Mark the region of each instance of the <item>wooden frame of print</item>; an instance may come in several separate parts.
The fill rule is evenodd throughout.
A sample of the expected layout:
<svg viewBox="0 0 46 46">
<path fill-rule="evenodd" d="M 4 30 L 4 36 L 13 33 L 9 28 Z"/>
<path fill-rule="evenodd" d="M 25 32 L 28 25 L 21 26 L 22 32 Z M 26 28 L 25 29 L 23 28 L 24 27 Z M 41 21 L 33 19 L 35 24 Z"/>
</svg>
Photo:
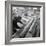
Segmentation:
<svg viewBox="0 0 46 46">
<path fill-rule="evenodd" d="M 22 1 L 24 2 L 20 1 L 6 1 L 5 4 L 5 44 L 19 44 L 32 43 L 36 43 L 45 42 L 45 3 L 43 2 L 26 2 Z M 43 24 L 41 25 L 43 25 L 42 29 L 43 27 L 42 31 L 43 29 L 42 40 L 38 40 L 30 41 L 22 41 L 14 42 L 10 42 L 11 38 L 12 40 L 11 35 L 12 26 L 11 22 L 12 18 L 11 20 L 11 7 L 12 5 L 21 6 L 27 6 L 25 7 L 34 6 L 38 6 L 39 7 L 40 6 L 42 8 L 40 9 L 44 11 L 40 11 L 44 13 L 42 14 L 41 12 L 42 17 L 43 16 L 42 20 L 41 20 Z"/>
</svg>

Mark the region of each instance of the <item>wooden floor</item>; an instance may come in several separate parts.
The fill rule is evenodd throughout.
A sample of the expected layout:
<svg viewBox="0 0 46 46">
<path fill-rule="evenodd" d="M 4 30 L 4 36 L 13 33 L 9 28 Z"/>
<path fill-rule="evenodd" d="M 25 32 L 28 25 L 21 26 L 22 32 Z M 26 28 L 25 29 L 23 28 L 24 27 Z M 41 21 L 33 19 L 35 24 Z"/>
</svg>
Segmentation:
<svg viewBox="0 0 46 46">
<path fill-rule="evenodd" d="M 39 26 L 40 24 L 39 24 L 40 23 L 39 20 L 33 19 L 31 21 L 28 22 L 28 24 L 25 26 L 26 27 L 20 30 L 15 33 L 14 33 L 14 35 L 12 36 L 13 38 L 26 38 L 27 37 L 28 38 L 28 37 L 32 37 L 32 35 L 34 35 L 35 32 L 36 32 L 35 27 L 37 25 L 39 31 L 39 27 L 41 27 Z M 38 24 L 36 24 L 36 20 Z M 39 32 L 38 30 L 37 32 Z M 39 24 L 39 25 L 38 24 Z M 37 34 L 38 34 L 38 33 Z"/>
</svg>

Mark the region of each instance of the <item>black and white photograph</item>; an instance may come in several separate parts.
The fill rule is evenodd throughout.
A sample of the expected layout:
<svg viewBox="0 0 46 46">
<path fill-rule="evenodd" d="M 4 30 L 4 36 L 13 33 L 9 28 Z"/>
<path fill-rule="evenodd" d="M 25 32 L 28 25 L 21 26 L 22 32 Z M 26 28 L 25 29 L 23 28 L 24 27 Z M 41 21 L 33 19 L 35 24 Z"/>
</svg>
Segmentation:
<svg viewBox="0 0 46 46">
<path fill-rule="evenodd" d="M 33 2 L 35 3 L 27 2 L 16 2 L 12 1 L 14 2 L 11 1 L 7 2 L 6 2 L 5 6 L 6 4 L 6 31 L 7 29 L 6 34 L 6 44 L 9 40 L 9 42 L 13 42 L 24 41 L 35 41 L 33 42 L 37 41 L 36 42 L 41 40 L 42 41 L 44 36 L 43 29 L 43 14 L 44 8 L 43 10 L 44 6 L 43 8 L 44 4 L 45 3 L 37 3 Z"/>
<path fill-rule="evenodd" d="M 40 7 L 33 6 L 29 7 L 20 7 L 12 6 L 12 38 L 25 38 L 36 37 L 40 37 Z"/>
</svg>

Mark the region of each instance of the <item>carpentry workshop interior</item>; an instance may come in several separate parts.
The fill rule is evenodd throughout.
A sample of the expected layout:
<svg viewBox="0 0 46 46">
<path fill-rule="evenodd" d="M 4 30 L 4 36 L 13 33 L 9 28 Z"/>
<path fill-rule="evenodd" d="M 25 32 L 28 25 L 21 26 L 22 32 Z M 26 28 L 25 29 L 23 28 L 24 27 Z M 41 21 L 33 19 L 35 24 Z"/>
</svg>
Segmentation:
<svg viewBox="0 0 46 46">
<path fill-rule="evenodd" d="M 40 6 L 32 6 L 28 7 L 20 6 L 12 6 L 11 10 L 12 10 L 11 12 L 12 18 L 11 17 L 12 21 L 11 24 L 12 22 L 12 38 L 27 38 L 36 37 L 40 37 Z"/>
</svg>

